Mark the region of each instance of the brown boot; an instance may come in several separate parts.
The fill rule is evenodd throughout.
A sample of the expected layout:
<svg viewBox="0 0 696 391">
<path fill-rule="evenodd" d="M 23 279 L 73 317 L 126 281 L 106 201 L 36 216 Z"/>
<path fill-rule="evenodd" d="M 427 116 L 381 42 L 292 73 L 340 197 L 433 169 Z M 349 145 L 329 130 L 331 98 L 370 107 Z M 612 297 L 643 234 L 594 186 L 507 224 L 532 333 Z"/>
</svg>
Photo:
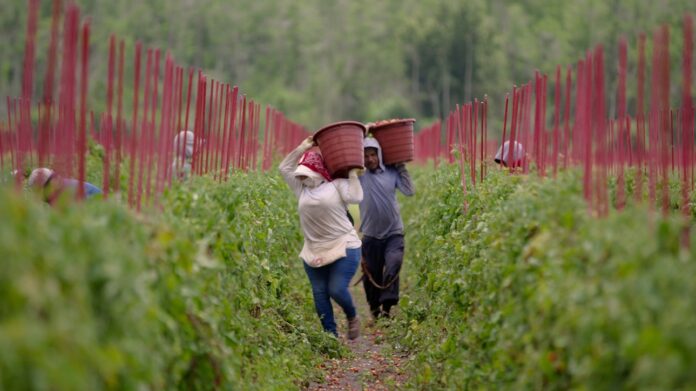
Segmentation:
<svg viewBox="0 0 696 391">
<path fill-rule="evenodd" d="M 348 337 L 350 340 L 354 340 L 360 336 L 360 323 L 359 318 L 357 315 L 353 318 L 348 320 Z"/>
</svg>

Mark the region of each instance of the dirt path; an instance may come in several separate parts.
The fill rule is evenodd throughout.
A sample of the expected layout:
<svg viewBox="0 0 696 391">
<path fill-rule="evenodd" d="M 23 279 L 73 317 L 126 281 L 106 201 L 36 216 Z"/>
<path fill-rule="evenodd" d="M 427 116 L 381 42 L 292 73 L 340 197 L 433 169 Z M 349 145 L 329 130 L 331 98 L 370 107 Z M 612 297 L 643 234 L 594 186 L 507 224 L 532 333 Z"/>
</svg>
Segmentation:
<svg viewBox="0 0 696 391">
<path fill-rule="evenodd" d="M 368 306 L 365 301 L 364 292 L 361 285 L 351 288 L 351 292 L 355 301 L 362 324 L 360 338 L 350 341 L 345 338 L 346 330 L 345 319 L 339 307 L 334 308 L 337 319 L 343 320 L 339 324 L 339 333 L 341 339 L 352 352 L 351 356 L 343 359 L 333 359 L 321 365 L 325 371 L 324 383 L 311 383 L 307 390 L 313 391 L 326 390 L 394 390 L 400 389 L 406 377 L 401 367 L 405 357 L 399 352 L 393 352 L 391 348 L 385 339 L 381 330 L 389 325 L 381 322 L 375 325 L 372 324 Z"/>
</svg>

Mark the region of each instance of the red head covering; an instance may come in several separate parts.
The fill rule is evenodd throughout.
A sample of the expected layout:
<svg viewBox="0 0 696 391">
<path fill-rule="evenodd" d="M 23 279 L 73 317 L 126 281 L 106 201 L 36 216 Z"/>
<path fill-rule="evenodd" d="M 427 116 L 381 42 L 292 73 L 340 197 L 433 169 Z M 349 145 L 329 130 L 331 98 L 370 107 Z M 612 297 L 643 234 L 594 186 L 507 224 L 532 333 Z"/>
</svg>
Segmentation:
<svg viewBox="0 0 696 391">
<path fill-rule="evenodd" d="M 303 154 L 299 164 L 307 167 L 313 171 L 321 175 L 327 182 L 331 182 L 332 180 L 321 154 L 317 152 L 310 151 Z"/>
</svg>

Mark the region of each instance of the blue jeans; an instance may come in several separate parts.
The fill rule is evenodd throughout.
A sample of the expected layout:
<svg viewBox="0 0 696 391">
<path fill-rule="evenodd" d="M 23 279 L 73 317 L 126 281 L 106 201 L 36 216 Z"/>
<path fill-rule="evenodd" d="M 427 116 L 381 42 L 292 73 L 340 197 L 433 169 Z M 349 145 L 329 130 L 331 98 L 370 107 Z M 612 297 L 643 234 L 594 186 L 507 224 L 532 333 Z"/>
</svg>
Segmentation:
<svg viewBox="0 0 696 391">
<path fill-rule="evenodd" d="M 361 249 L 347 249 L 347 255 L 328 265 L 322 267 L 316 268 L 311 267 L 303 262 L 306 273 L 310 281 L 315 304 L 316 311 L 320 318 L 324 330 L 337 336 L 336 324 L 334 318 L 333 310 L 330 297 L 342 308 L 348 319 L 353 319 L 356 315 L 356 310 L 350 293 L 348 289 L 351 279 L 355 274 L 360 261 Z"/>
</svg>

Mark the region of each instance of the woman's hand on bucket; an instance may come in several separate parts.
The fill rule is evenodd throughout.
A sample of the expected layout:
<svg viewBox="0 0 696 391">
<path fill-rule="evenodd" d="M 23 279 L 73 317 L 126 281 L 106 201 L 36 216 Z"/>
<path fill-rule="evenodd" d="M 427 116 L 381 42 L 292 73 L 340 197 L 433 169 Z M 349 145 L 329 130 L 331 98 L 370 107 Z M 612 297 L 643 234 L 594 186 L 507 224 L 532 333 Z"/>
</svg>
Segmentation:
<svg viewBox="0 0 696 391">
<path fill-rule="evenodd" d="M 308 136 L 301 144 L 301 145 L 305 150 L 311 148 L 316 145 L 316 143 L 313 137 L 314 136 Z"/>
<path fill-rule="evenodd" d="M 358 168 L 354 168 L 349 171 L 349 177 L 353 177 L 362 176 L 364 173 L 364 169 Z"/>
</svg>

